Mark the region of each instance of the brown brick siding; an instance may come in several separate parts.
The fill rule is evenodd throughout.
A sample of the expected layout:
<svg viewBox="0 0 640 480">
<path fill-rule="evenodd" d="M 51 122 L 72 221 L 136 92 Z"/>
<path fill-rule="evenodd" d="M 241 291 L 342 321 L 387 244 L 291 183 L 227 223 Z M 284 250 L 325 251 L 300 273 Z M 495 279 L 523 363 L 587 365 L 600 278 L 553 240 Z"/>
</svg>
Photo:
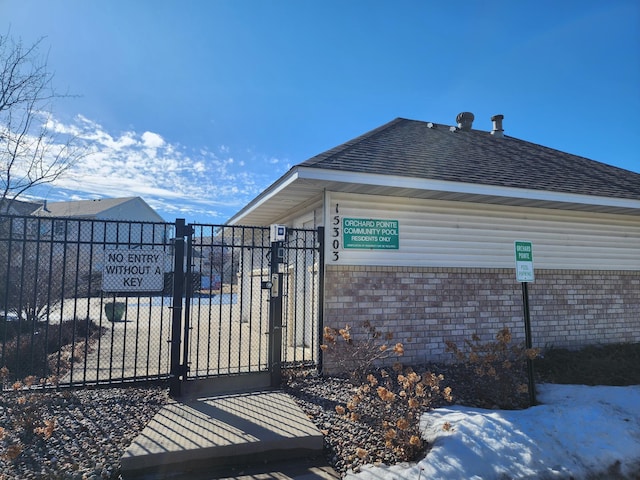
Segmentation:
<svg viewBox="0 0 640 480">
<path fill-rule="evenodd" d="M 451 361 L 453 356 L 445 351 L 445 340 L 452 340 L 460 345 L 475 332 L 484 340 L 492 340 L 500 327 L 509 327 L 517 340 L 524 340 L 524 327 L 521 284 L 516 281 L 513 269 L 342 266 L 328 266 L 326 270 L 324 324 L 335 327 L 351 325 L 356 336 L 363 321 L 370 321 L 380 332 L 392 332 L 394 341 L 401 342 L 406 346 L 403 362 L 416 364 L 428 361 Z M 590 344 L 640 341 L 640 271 L 591 271 L 535 270 L 536 281 L 528 285 L 533 342 L 535 346 L 579 347 Z M 331 365 L 328 354 L 324 363 Z"/>
</svg>

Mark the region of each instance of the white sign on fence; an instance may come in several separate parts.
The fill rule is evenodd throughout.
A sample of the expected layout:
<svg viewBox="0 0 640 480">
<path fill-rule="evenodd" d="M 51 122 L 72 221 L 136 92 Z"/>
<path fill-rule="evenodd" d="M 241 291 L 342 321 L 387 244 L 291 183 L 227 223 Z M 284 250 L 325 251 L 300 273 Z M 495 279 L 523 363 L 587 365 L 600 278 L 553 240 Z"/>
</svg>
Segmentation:
<svg viewBox="0 0 640 480">
<path fill-rule="evenodd" d="M 104 251 L 104 264 L 102 282 L 102 290 L 106 292 L 142 292 L 161 291 L 164 287 L 164 267 L 165 263 L 164 252 L 160 250 L 139 249 L 120 249 Z"/>
</svg>

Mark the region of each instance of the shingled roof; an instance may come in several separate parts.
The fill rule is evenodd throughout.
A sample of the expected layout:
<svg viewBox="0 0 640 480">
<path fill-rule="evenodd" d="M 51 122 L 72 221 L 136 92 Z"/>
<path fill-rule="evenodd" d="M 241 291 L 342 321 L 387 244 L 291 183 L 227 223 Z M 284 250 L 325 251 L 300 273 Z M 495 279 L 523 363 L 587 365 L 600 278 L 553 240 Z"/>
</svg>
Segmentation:
<svg viewBox="0 0 640 480">
<path fill-rule="evenodd" d="M 32 214 L 36 216 L 63 217 L 81 219 L 114 219 L 121 220 L 162 222 L 164 221 L 141 197 L 124 197 L 122 198 L 103 198 L 87 200 L 81 200 L 65 202 L 48 202 L 44 204 Z"/>
<path fill-rule="evenodd" d="M 507 136 L 497 137 L 487 131 L 475 130 L 466 131 L 441 124 L 398 118 L 361 136 L 303 162 L 300 166 L 365 173 L 406 176 L 418 178 L 559 192 L 631 199 L 640 199 L 640 174 L 578 156 Z"/>
<path fill-rule="evenodd" d="M 473 129 L 466 125 L 451 126 L 429 122 L 397 118 L 390 122 L 294 166 L 229 220 L 230 224 L 266 225 L 299 215 L 301 208 L 320 202 L 325 191 L 493 204 L 633 215 L 640 216 L 640 174 L 505 135 L 498 126 L 494 132 Z"/>
</svg>

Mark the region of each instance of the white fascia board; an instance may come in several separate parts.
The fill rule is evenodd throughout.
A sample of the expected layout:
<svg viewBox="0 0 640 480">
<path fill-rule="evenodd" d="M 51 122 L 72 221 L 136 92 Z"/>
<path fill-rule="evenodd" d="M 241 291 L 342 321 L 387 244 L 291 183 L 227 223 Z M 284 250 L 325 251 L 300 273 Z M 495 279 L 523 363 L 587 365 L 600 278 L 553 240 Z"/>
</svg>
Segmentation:
<svg viewBox="0 0 640 480">
<path fill-rule="evenodd" d="M 462 193 L 546 201 L 615 207 L 636 209 L 640 210 L 640 200 L 624 199 L 612 197 L 605 197 L 541 190 L 527 189 L 457 182 L 386 175 L 299 167 L 297 178 L 304 179 L 329 181 L 347 183 L 394 187 L 457 193 Z"/>
<path fill-rule="evenodd" d="M 276 196 L 299 178 L 298 169 L 294 168 L 270 186 L 244 208 L 228 220 L 226 223 L 233 225 L 241 218 L 249 214 L 271 199 Z"/>
</svg>

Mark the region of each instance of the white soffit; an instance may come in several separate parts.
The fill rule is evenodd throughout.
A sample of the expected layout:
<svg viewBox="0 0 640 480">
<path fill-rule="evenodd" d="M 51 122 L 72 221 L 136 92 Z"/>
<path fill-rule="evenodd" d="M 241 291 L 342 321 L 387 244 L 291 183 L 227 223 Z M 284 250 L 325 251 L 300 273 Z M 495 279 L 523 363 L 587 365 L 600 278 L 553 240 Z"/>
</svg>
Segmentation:
<svg viewBox="0 0 640 480">
<path fill-rule="evenodd" d="M 553 208 L 565 208 L 579 210 L 640 215 L 640 201 L 613 197 L 602 197 L 551 191 L 497 186 L 397 176 L 302 167 L 298 166 L 279 179 L 229 220 L 229 224 L 260 224 L 272 222 L 295 206 L 303 203 L 324 190 L 351 193 L 361 193 L 418 198 L 425 198 L 492 203 L 497 204 Z"/>
</svg>

